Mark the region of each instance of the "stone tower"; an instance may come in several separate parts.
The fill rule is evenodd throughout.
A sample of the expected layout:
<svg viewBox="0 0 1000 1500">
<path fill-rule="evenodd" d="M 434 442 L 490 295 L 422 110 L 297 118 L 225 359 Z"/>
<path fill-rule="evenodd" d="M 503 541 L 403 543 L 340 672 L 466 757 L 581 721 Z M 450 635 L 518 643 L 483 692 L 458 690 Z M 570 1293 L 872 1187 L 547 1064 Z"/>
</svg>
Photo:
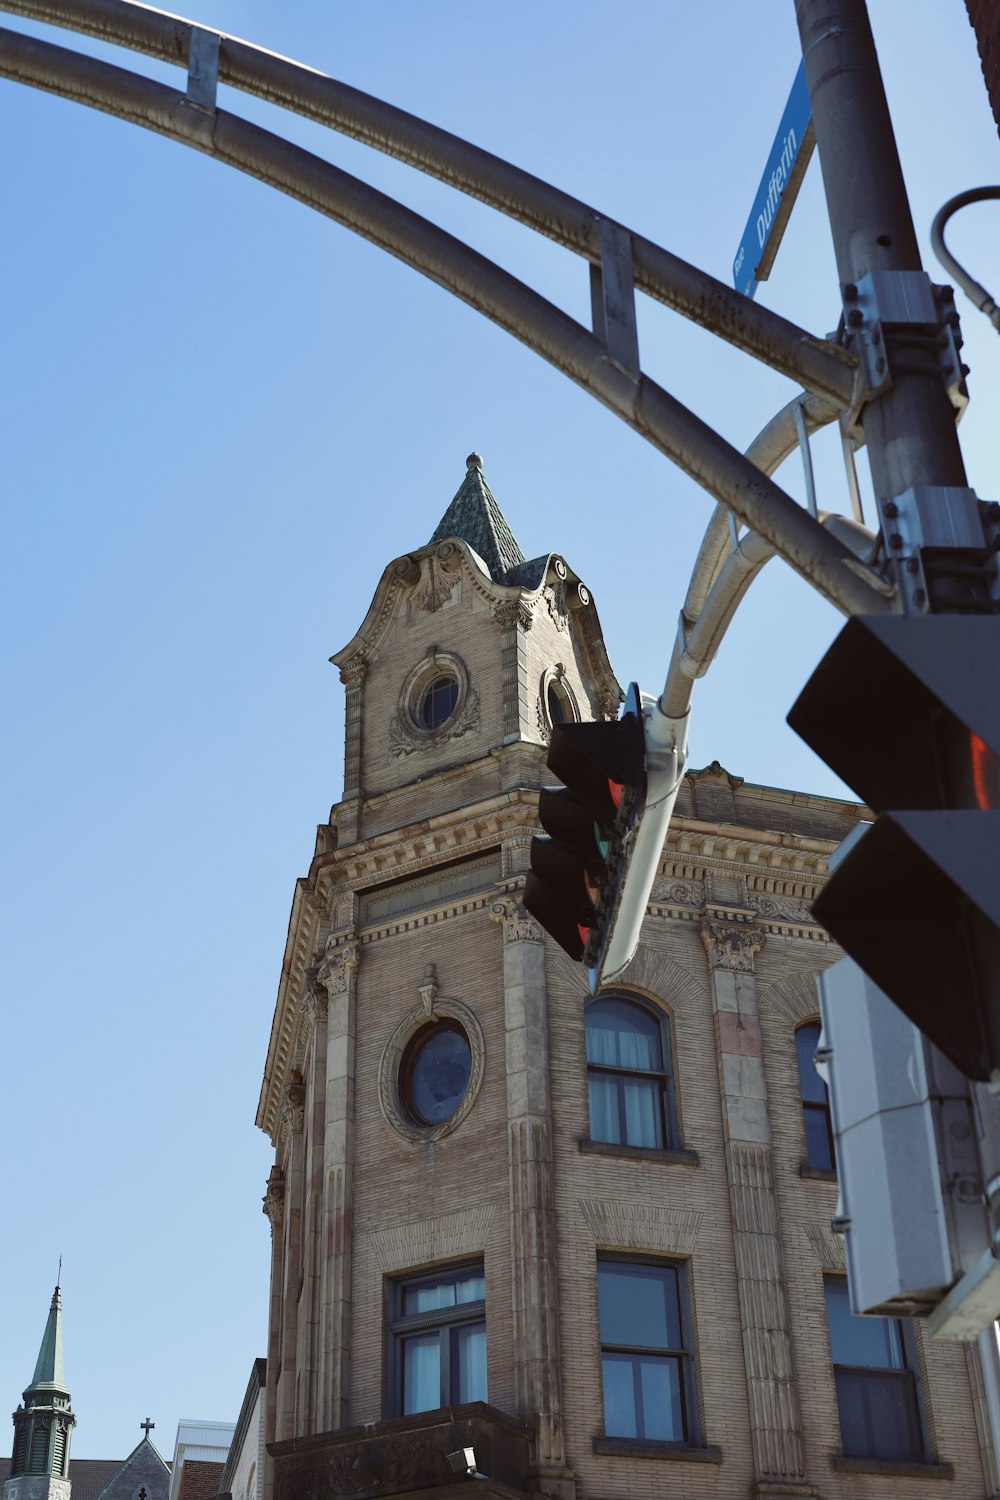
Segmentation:
<svg viewBox="0 0 1000 1500">
<path fill-rule="evenodd" d="M 56 1284 L 32 1380 L 23 1394 L 23 1403 L 13 1415 L 14 1440 L 10 1474 L 4 1485 L 4 1500 L 69 1500 L 71 1487 L 68 1475 L 71 1431 L 76 1421 L 70 1406 L 70 1394 L 66 1386 L 63 1367 L 61 1289 Z"/>
<path fill-rule="evenodd" d="M 824 1090 L 810 1064 L 818 1033 L 815 975 L 839 954 L 809 914 L 832 852 L 861 816 L 855 804 L 747 784 L 715 763 L 685 777 L 637 950 L 621 984 L 590 999 L 583 974 L 526 913 L 520 901 L 553 723 L 617 717 L 620 697 L 590 593 L 559 553 L 525 560 L 472 454 L 462 485 L 428 543 L 388 563 L 362 627 L 334 658 L 346 690 L 344 795 L 319 830 L 309 872 L 296 885 L 257 1118 L 276 1148 L 264 1206 L 273 1228 L 267 1390 L 267 1476 L 279 1500 L 369 1500 L 450 1486 L 455 1498 L 542 1494 L 561 1500 L 647 1495 L 880 1497 L 902 1478 L 919 1479 L 925 1500 L 972 1500 L 1000 1489 L 984 1380 L 975 1349 L 933 1344 L 904 1319 L 851 1320 L 846 1308 L 842 1241 L 829 1230 L 838 1197 Z"/>
</svg>

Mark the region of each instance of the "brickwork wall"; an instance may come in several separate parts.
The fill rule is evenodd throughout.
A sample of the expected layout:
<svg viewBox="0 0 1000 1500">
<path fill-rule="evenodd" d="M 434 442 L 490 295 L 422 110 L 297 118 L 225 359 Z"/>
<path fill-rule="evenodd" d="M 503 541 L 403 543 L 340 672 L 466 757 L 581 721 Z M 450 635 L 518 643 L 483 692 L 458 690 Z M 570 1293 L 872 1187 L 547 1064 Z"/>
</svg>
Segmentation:
<svg viewBox="0 0 1000 1500">
<path fill-rule="evenodd" d="M 966 0 L 966 7 L 975 33 L 987 91 L 995 120 L 1000 134 L 1000 11 L 995 0 Z"/>
<path fill-rule="evenodd" d="M 178 1500 L 208 1500 L 219 1492 L 224 1464 L 200 1460 L 189 1460 L 184 1461 Z"/>
</svg>

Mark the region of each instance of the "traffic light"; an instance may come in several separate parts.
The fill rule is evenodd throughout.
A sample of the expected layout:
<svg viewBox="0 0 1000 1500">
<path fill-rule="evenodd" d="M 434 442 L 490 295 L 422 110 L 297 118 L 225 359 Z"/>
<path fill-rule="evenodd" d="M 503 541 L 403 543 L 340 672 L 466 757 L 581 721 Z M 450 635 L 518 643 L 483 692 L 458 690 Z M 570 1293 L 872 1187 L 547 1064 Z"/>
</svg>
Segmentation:
<svg viewBox="0 0 1000 1500">
<path fill-rule="evenodd" d="M 788 722 L 879 816 L 837 867 L 813 908 L 815 916 L 859 966 L 967 1077 L 986 1081 L 1000 1065 L 1000 617 L 969 615 L 854 616 L 843 629 L 789 713 Z"/>
<path fill-rule="evenodd" d="M 685 764 L 686 721 L 663 716 L 656 701 L 631 684 L 620 719 L 612 723 L 562 723 L 554 726 L 546 765 L 564 785 L 540 792 L 539 819 L 547 836 L 533 838 L 524 905 L 572 958 L 587 965 L 592 990 L 619 974 L 632 957 Z"/>
</svg>

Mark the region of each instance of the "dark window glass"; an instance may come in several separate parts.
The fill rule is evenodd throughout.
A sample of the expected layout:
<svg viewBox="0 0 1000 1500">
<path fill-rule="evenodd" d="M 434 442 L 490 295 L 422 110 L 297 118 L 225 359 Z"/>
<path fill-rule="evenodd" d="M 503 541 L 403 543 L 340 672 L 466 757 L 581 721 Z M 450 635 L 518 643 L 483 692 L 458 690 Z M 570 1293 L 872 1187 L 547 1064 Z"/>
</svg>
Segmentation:
<svg viewBox="0 0 1000 1500">
<path fill-rule="evenodd" d="M 605 1423 L 606 1436 L 682 1443 L 690 1441 L 690 1422 L 686 1407 L 693 1384 L 682 1316 L 683 1274 L 678 1266 L 603 1259 L 598 1263 L 598 1288 Z"/>
<path fill-rule="evenodd" d="M 910 1327 L 902 1320 L 852 1316 L 846 1279 L 830 1278 L 825 1281 L 826 1306 L 844 1455 L 903 1461 L 922 1461 L 924 1452 Z"/>
<path fill-rule="evenodd" d="M 435 1125 L 449 1119 L 461 1102 L 469 1082 L 472 1064 L 471 1049 L 464 1031 L 455 1024 L 435 1024 L 420 1031 L 411 1042 L 403 1058 L 401 1085 L 401 1094 L 411 1115 L 419 1124 Z"/>
<path fill-rule="evenodd" d="M 585 1014 L 591 1137 L 596 1141 L 661 1149 L 676 1145 L 673 1110 L 669 1039 L 666 1023 L 642 1005 L 616 996 L 604 996 L 590 1003 Z"/>
<path fill-rule="evenodd" d="M 457 703 L 459 690 L 457 679 L 451 675 L 442 675 L 433 679 L 424 689 L 420 697 L 417 716 L 418 723 L 424 730 L 433 730 L 442 726 L 452 714 Z"/>
<path fill-rule="evenodd" d="M 555 683 L 550 682 L 547 688 L 546 699 L 550 723 L 554 725 L 573 720 L 573 715 L 565 694 L 560 692 Z"/>
<path fill-rule="evenodd" d="M 460 1403 L 487 1399 L 485 1301 L 485 1282 L 481 1265 L 399 1281 L 393 1288 L 390 1361 L 393 1414 L 404 1415 Z"/>
<path fill-rule="evenodd" d="M 833 1139 L 827 1088 L 814 1066 L 814 1056 L 819 1043 L 820 1029 L 818 1023 L 810 1022 L 798 1028 L 795 1035 L 808 1165 L 812 1167 L 828 1170 L 835 1169 Z"/>
</svg>

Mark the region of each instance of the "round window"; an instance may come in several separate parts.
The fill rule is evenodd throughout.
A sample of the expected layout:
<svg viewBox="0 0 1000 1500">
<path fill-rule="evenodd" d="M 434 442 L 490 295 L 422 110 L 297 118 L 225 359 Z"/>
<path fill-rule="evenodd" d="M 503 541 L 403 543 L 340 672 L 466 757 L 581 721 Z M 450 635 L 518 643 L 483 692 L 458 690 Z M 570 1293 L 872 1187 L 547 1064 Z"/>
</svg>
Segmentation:
<svg viewBox="0 0 1000 1500">
<path fill-rule="evenodd" d="M 416 718 L 420 728 L 429 731 L 438 730 L 451 716 L 457 703 L 459 694 L 459 685 L 456 677 L 450 674 L 442 674 L 433 678 L 422 691 L 418 702 Z"/>
<path fill-rule="evenodd" d="M 402 1061 L 400 1091 L 406 1108 L 416 1122 L 423 1125 L 437 1125 L 449 1119 L 459 1107 L 466 1092 L 472 1072 L 472 1056 L 470 1044 L 464 1030 L 455 1022 L 442 1022 L 423 1027 L 413 1038 L 406 1050 Z"/>
</svg>

